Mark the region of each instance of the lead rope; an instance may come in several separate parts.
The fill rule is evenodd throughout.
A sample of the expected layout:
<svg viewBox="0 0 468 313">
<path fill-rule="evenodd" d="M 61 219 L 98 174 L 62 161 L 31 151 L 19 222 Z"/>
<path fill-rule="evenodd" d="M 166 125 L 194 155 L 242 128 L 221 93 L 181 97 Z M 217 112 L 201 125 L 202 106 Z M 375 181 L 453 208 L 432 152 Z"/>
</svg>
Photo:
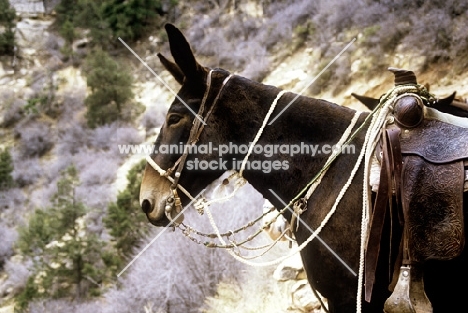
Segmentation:
<svg viewBox="0 0 468 313">
<path fill-rule="evenodd" d="M 266 115 L 262 124 L 254 139 L 249 147 L 248 151 L 245 157 L 244 158 L 239 171 L 239 174 L 242 178 L 244 169 L 249 157 L 262 134 L 265 127 L 279 100 L 285 92 L 287 91 L 283 90 L 278 93 L 276 97 L 272 103 L 269 110 Z"/>
</svg>

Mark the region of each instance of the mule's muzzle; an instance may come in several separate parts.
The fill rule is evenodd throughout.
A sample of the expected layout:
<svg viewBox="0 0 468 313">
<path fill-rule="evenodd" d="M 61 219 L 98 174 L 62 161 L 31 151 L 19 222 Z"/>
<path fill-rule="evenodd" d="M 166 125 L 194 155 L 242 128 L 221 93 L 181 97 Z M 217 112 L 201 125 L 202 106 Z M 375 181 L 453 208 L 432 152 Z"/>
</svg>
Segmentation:
<svg viewBox="0 0 468 313">
<path fill-rule="evenodd" d="M 148 199 L 144 199 L 141 204 L 141 207 L 144 213 L 148 214 L 152 212 L 154 208 L 154 203 Z"/>
<path fill-rule="evenodd" d="M 147 214 L 148 221 L 153 225 L 159 227 L 164 227 L 168 226 L 171 222 L 165 215 L 159 219 L 158 220 L 154 220 L 148 215 Z"/>
<path fill-rule="evenodd" d="M 167 201 L 156 202 L 151 196 L 147 196 L 142 198 L 141 205 L 142 211 L 145 213 L 148 220 L 152 225 L 160 227 L 164 227 L 170 224 L 171 220 L 166 214 L 164 205 Z"/>
</svg>

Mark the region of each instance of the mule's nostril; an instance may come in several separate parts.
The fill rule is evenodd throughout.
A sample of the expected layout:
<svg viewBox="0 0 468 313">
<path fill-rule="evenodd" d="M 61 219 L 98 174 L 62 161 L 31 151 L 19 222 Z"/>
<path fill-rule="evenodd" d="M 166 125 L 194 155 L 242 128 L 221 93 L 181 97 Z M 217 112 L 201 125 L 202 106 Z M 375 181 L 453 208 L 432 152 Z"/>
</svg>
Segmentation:
<svg viewBox="0 0 468 313">
<path fill-rule="evenodd" d="M 143 211 L 143 212 L 147 214 L 152 212 L 153 208 L 153 206 L 150 200 L 146 199 L 145 198 L 142 202 L 141 206 Z"/>
</svg>

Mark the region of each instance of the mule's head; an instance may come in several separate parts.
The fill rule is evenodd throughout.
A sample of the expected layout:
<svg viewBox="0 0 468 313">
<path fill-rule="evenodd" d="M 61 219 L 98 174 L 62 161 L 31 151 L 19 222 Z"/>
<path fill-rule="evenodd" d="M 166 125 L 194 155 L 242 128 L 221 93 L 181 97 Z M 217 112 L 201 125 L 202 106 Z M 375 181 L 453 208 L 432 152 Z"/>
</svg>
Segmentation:
<svg viewBox="0 0 468 313">
<path fill-rule="evenodd" d="M 227 72 L 221 70 L 213 75 L 213 87 L 207 87 L 209 69 L 202 66 L 196 61 L 189 44 L 181 32 L 174 25 L 166 24 L 171 53 L 176 63 L 170 61 L 160 54 L 158 55 L 163 65 L 174 77 L 181 86 L 176 98 L 169 108 L 165 121 L 155 142 L 155 150 L 150 157 L 162 170 L 175 169 L 180 161 L 184 145 L 186 145 L 196 118 L 205 123 L 204 119 L 210 104 L 219 89 L 219 81 L 225 78 Z M 140 190 L 140 202 L 142 209 L 151 223 L 157 226 L 165 226 L 170 222 L 165 213 L 166 202 L 173 196 L 174 185 L 165 176 L 161 176 L 151 165 L 147 163 Z M 178 181 L 179 185 L 186 188 L 194 197 L 207 185 L 221 175 L 223 171 L 212 169 L 200 175 L 194 170 L 182 172 Z M 205 155 L 197 155 L 190 153 L 184 163 L 192 162 L 196 159 L 201 160 L 208 157 Z M 207 125 L 196 139 L 201 143 L 206 132 L 213 132 Z M 200 111 L 202 100 L 207 89 L 210 91 L 205 107 Z M 183 205 L 187 204 L 191 199 L 179 192 Z M 170 176 L 175 178 L 174 172 Z M 197 118 L 196 114 L 201 114 Z"/>
</svg>

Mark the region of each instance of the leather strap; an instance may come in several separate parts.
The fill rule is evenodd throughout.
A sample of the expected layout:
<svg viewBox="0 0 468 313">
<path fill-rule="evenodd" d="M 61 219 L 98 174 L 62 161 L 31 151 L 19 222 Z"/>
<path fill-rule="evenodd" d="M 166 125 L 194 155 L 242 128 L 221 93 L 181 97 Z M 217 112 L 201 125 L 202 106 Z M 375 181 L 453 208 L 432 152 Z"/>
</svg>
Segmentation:
<svg viewBox="0 0 468 313">
<path fill-rule="evenodd" d="M 400 195 L 402 159 L 399 139 L 400 129 L 396 127 L 390 127 L 383 132 L 382 137 L 382 155 L 381 170 L 379 186 L 374 204 L 373 212 L 371 218 L 369 236 L 366 253 L 365 264 L 365 301 L 371 302 L 372 291 L 375 280 L 375 276 L 380 249 L 380 244 L 387 208 L 392 206 L 392 196 L 394 192 L 397 200 L 397 206 L 400 207 Z"/>
</svg>

